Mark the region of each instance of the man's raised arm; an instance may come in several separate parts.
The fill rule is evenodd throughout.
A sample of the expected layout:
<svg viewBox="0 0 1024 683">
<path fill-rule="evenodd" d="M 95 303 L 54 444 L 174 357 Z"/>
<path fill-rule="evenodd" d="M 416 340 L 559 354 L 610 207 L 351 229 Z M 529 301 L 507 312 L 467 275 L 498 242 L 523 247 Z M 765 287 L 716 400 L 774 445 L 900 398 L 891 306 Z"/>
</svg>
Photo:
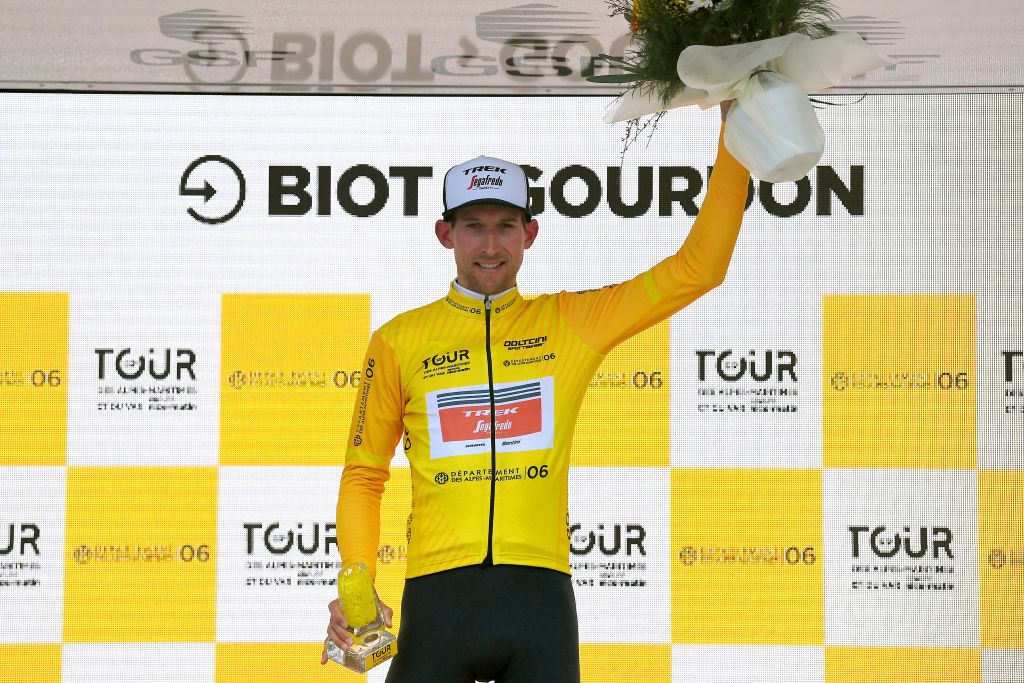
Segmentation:
<svg viewBox="0 0 1024 683">
<path fill-rule="evenodd" d="M 729 106 L 723 106 L 723 124 L 719 139 L 717 159 L 698 216 L 679 250 L 647 271 L 624 283 L 589 292 L 560 294 L 560 304 L 574 330 L 593 348 L 603 353 L 628 338 L 670 316 L 718 285 L 724 280 L 737 240 L 745 208 L 750 173 L 726 150 L 723 140 L 725 114 Z"/>
</svg>

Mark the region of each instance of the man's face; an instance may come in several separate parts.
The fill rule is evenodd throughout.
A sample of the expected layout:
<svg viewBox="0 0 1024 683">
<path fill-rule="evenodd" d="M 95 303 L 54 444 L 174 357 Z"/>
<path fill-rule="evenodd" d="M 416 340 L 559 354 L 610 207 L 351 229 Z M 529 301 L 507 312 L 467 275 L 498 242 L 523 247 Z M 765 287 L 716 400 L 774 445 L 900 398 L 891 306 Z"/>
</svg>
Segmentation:
<svg viewBox="0 0 1024 683">
<path fill-rule="evenodd" d="M 498 204 L 478 204 L 458 209 L 452 223 L 440 219 L 435 226 L 435 232 L 442 245 L 454 251 L 459 284 L 481 294 L 490 295 L 496 294 L 515 286 L 517 273 L 523 261 L 524 250 L 532 245 L 537 235 L 539 225 L 535 219 L 524 223 L 524 213 L 516 208 Z"/>
</svg>

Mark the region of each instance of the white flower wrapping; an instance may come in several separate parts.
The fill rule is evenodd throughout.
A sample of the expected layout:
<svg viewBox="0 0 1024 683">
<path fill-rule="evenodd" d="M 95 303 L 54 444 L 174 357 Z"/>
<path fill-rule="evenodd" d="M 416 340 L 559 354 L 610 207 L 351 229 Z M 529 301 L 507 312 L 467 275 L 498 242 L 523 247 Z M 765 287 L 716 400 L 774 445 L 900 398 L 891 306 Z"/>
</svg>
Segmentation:
<svg viewBox="0 0 1024 683">
<path fill-rule="evenodd" d="M 714 10 L 714 6 L 717 0 L 691 0 L 690 5 L 686 8 L 687 13 L 693 14 L 701 9 L 705 9 L 705 8 Z"/>
<path fill-rule="evenodd" d="M 871 49 L 856 33 L 842 33 L 819 39 L 793 33 L 778 38 L 718 47 L 696 45 L 684 49 L 677 60 L 677 73 L 686 88 L 665 105 L 654 92 L 639 93 L 637 89 L 630 89 L 615 101 L 605 116 L 605 122 L 613 123 L 690 105 L 708 108 L 728 99 L 737 99 L 728 114 L 724 141 L 727 148 L 754 176 L 769 182 L 795 181 L 803 178 L 822 156 L 824 149 L 824 135 L 806 92 L 820 90 L 891 63 Z"/>
</svg>

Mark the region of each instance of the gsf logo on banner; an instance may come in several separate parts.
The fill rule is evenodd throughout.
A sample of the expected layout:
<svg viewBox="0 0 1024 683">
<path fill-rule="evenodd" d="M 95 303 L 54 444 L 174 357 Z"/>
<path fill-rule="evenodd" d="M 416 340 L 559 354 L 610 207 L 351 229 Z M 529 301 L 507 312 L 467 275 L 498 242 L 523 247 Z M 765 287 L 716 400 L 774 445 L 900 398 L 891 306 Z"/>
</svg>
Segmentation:
<svg viewBox="0 0 1024 683">
<path fill-rule="evenodd" d="M 145 67 L 182 69 L 190 84 L 246 84 L 248 77 L 296 92 L 311 90 L 326 92 L 374 83 L 422 88 L 436 82 L 450 88 L 493 80 L 499 74 L 504 77 L 498 88 L 536 87 L 538 80 L 578 83 L 584 78 L 611 69 L 601 53 L 622 55 L 631 37 L 618 24 L 613 36 L 601 36 L 597 20 L 588 13 L 544 4 L 527 4 L 475 14 L 475 7 L 455 8 L 447 17 L 464 26 L 449 35 L 459 35 L 458 45 L 436 44 L 441 35 L 430 35 L 430 29 L 399 34 L 364 30 L 349 33 L 323 29 L 313 33 L 298 31 L 262 30 L 244 17 L 204 8 L 159 16 L 157 24 L 166 41 L 131 50 L 129 57 L 134 64 Z"/>
<path fill-rule="evenodd" d="M 388 28 L 358 28 L 361 22 L 341 9 L 331 19 L 349 30 L 335 30 L 327 16 L 304 17 L 319 28 L 314 33 L 305 25 L 269 25 L 254 11 L 255 18 L 208 9 L 194 9 L 154 17 L 162 38 L 150 38 L 127 54 L 132 64 L 149 69 L 161 81 L 173 80 L 173 74 L 181 69 L 190 85 L 223 84 L 239 91 L 269 88 L 300 92 L 338 92 L 364 86 L 433 88 L 446 92 L 487 84 L 501 90 L 579 85 L 584 78 L 613 69 L 601 54 L 623 57 L 632 37 L 619 17 L 606 18 L 593 6 L 582 12 L 578 4 L 515 3 L 481 12 L 477 3 L 448 3 L 443 26 L 396 7 Z M 837 31 L 857 31 L 866 42 L 892 57 L 893 63 L 871 80 L 918 83 L 921 71 L 944 55 L 935 53 L 935 36 L 925 33 L 916 38 L 929 40 L 929 55 L 904 43 L 917 34 L 897 13 L 878 17 L 859 10 L 846 6 L 850 16 L 829 23 Z M 976 83 L 1000 82 L 982 70 Z M 915 17 L 919 10 L 911 2 L 903 17 Z M 595 92 L 608 92 L 595 84 Z M 1001 20 L 997 11 L 992 20 Z"/>
</svg>

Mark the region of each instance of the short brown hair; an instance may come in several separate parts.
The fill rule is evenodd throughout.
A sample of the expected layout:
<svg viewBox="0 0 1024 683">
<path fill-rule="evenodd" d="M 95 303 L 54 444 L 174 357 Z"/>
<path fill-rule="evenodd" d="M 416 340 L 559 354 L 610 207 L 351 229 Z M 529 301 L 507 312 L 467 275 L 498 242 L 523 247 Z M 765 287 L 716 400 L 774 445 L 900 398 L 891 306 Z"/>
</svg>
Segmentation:
<svg viewBox="0 0 1024 683">
<path fill-rule="evenodd" d="M 464 206 L 447 211 L 442 214 L 442 220 L 454 224 L 457 220 L 457 214 L 460 208 L 468 208 Z M 524 210 L 520 209 L 521 218 L 524 225 L 529 222 L 532 218 L 530 213 Z M 500 206 L 510 208 L 518 208 L 499 203 L 494 203 L 493 206 Z M 469 205 L 472 206 L 477 206 L 480 204 Z"/>
</svg>

